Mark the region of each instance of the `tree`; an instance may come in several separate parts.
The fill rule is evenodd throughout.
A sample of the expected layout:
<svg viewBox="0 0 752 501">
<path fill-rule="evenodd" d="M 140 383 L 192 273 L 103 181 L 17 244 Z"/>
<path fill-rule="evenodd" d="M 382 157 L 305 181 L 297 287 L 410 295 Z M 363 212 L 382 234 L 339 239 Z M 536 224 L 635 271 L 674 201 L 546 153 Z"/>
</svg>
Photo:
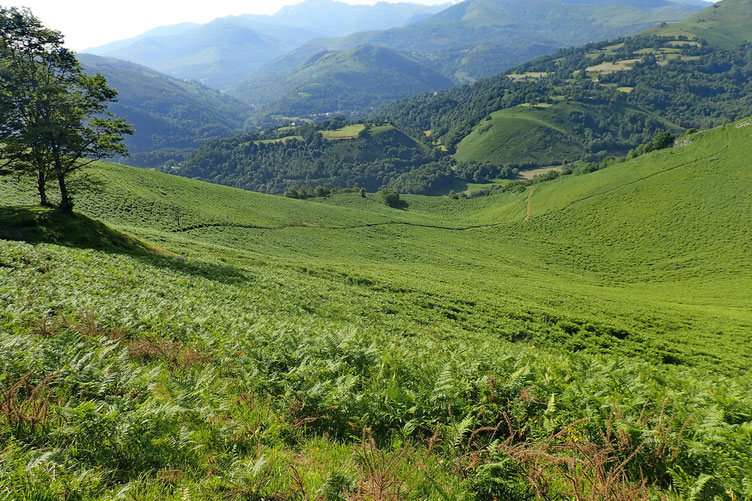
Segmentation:
<svg viewBox="0 0 752 501">
<path fill-rule="evenodd" d="M 73 205 L 65 179 L 73 172 L 103 158 L 126 154 L 127 150 L 123 143 L 123 135 L 133 133 L 133 129 L 122 119 L 116 118 L 106 110 L 109 103 L 115 100 L 117 92 L 108 86 L 105 78 L 98 74 L 91 76 L 85 74 L 74 54 L 63 46 L 64 41 L 61 33 L 47 28 L 28 9 L 0 8 L 0 119 L 0 137 L 2 164 L 34 174 L 37 180 L 37 187 L 42 205 L 49 205 L 46 190 L 47 181 L 57 179 L 61 196 L 60 210 L 71 213 Z"/>
</svg>

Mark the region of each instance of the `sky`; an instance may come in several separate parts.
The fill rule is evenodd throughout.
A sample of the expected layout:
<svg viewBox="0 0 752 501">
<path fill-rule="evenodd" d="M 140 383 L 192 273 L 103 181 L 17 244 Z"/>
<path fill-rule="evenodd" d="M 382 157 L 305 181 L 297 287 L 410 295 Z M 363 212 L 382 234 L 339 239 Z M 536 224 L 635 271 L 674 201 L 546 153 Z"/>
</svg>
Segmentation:
<svg viewBox="0 0 752 501">
<path fill-rule="evenodd" d="M 301 0 L 211 0 L 207 1 L 185 0 L 131 0 L 127 1 L 97 0 L 0 0 L 0 5 L 8 7 L 29 7 L 32 11 L 46 26 L 61 31 L 65 36 L 67 46 L 74 50 L 82 50 L 138 35 L 154 27 L 187 22 L 206 23 L 218 17 L 245 14 L 273 14 L 285 5 L 300 3 Z M 413 3 L 431 4 L 444 3 L 447 0 L 401 0 Z M 353 4 L 373 4 L 377 0 L 340 0 Z M 398 0 L 387 0 L 393 2 Z"/>
</svg>

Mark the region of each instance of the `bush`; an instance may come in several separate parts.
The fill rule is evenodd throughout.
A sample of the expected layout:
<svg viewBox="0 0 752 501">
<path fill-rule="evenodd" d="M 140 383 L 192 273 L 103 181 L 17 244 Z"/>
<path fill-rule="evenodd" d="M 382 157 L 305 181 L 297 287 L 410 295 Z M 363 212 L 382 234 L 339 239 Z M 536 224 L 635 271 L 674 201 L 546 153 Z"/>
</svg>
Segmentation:
<svg viewBox="0 0 752 501">
<path fill-rule="evenodd" d="M 381 196 L 384 203 L 389 207 L 396 208 L 400 206 L 400 196 L 398 192 L 394 190 L 389 188 L 385 188 L 380 191 Z"/>
</svg>

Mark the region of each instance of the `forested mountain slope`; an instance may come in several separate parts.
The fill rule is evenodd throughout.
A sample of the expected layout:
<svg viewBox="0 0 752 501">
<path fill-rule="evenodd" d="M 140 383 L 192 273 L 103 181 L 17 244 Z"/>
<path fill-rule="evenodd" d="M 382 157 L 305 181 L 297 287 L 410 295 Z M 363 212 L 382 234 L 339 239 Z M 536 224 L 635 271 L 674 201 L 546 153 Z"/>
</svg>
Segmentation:
<svg viewBox="0 0 752 501">
<path fill-rule="evenodd" d="M 230 94 L 255 108 L 253 123 L 268 124 L 276 116 L 320 119 L 326 116 L 362 116 L 377 107 L 424 92 L 445 89 L 452 86 L 452 81 L 416 60 L 383 47 L 364 46 L 342 51 L 321 51 L 289 72 L 266 74 L 233 89 Z"/>
<path fill-rule="evenodd" d="M 442 159 L 441 153 L 417 141 L 391 125 L 363 124 L 341 124 L 335 121 L 300 127 L 285 127 L 260 133 L 250 133 L 208 143 L 186 158 L 180 165 L 167 169 L 170 173 L 256 191 L 280 194 L 290 189 L 324 187 L 363 187 L 373 192 L 401 175 L 426 164 L 436 168 L 448 168 L 446 161 L 432 165 Z"/>
<path fill-rule="evenodd" d="M 132 165 L 147 167 L 170 164 L 180 160 L 185 154 L 209 140 L 234 135 L 240 131 L 248 115 L 247 106 L 215 90 L 194 82 L 181 81 L 159 73 L 146 67 L 120 60 L 79 53 L 78 58 L 88 73 L 100 73 L 107 78 L 109 85 L 118 91 L 118 101 L 110 106 L 110 111 L 125 118 L 135 127 L 135 135 L 125 138 L 131 155 L 128 161 Z"/>
<path fill-rule="evenodd" d="M 33 207 L 33 182 L 0 176 L 0 332 L 2 388 L 6 397 L 0 422 L 1 451 L 0 491 L 35 500 L 65 495 L 101 500 L 128 491 L 143 499 L 289 497 L 376 495 L 375 482 L 387 479 L 390 493 L 401 499 L 467 499 L 479 493 L 498 499 L 527 499 L 532 488 L 557 501 L 596 491 L 604 498 L 682 498 L 691 490 L 698 498 L 743 499 L 750 496 L 752 404 L 750 317 L 752 230 L 752 119 L 682 137 L 676 146 L 583 175 L 566 176 L 514 192 L 467 200 L 407 195 L 403 209 L 390 209 L 374 195 L 347 194 L 308 202 L 254 193 L 112 164 L 99 164 L 78 187 L 76 202 L 81 214 L 63 222 L 54 211 Z M 71 240 L 62 223 L 92 232 L 90 240 Z M 111 228 L 85 222 L 96 217 Z M 546 465 L 539 477 L 528 472 Z"/>
</svg>

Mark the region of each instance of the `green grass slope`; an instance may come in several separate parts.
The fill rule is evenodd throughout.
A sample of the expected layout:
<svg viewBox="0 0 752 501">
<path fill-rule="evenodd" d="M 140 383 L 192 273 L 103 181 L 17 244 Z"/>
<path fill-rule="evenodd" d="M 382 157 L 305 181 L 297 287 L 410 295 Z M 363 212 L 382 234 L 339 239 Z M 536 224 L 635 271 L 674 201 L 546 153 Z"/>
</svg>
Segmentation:
<svg viewBox="0 0 752 501">
<path fill-rule="evenodd" d="M 551 165 L 577 159 L 583 154 L 583 148 L 571 128 L 572 122 L 567 119 L 570 113 L 577 113 L 582 116 L 587 114 L 585 107 L 579 104 L 560 104 L 549 106 L 520 106 L 495 112 L 479 125 L 457 145 L 455 159 L 464 162 L 472 161 L 493 163 L 501 165 L 520 164 Z"/>
<path fill-rule="evenodd" d="M 581 159 L 588 151 L 584 139 L 587 129 L 599 131 L 598 113 L 604 113 L 592 105 L 567 100 L 549 104 L 526 104 L 493 112 L 457 144 L 455 158 L 462 162 L 486 162 L 501 165 L 542 166 L 563 164 Z M 607 112 L 612 122 L 626 121 L 626 115 L 638 115 L 676 133 L 680 128 L 651 113 L 629 106 L 610 104 Z M 623 147 L 619 148 L 612 147 L 611 152 L 623 154 L 627 152 Z"/>
<path fill-rule="evenodd" d="M 722 0 L 681 22 L 658 27 L 648 31 L 648 33 L 663 36 L 683 36 L 692 39 L 702 39 L 714 46 L 725 48 L 733 48 L 744 42 L 752 42 L 752 2 L 748 0 Z"/>
<path fill-rule="evenodd" d="M 57 241 L 0 240 L 0 369 L 3 404 L 0 408 L 0 491 L 21 499 L 104 498 L 125 492 L 139 499 L 226 498 L 337 499 L 388 494 L 397 499 L 528 499 L 530 488 L 539 488 L 551 499 L 571 499 L 573 489 L 598 490 L 606 500 L 624 493 L 679 500 L 693 488 L 699 498 L 742 499 L 750 495 L 752 382 L 748 362 L 752 352 L 751 194 L 752 120 L 683 137 L 678 146 L 587 174 L 534 185 L 523 191 L 467 200 L 406 196 L 406 209 L 389 209 L 376 196 L 342 195 L 318 202 L 284 199 L 111 164 L 100 164 L 78 183 L 77 208 L 82 214 L 184 257 L 105 252 Z M 0 177 L 0 203 L 6 212 L 33 203 L 32 184 Z M 587 466 L 598 460 L 610 477 L 595 476 Z M 545 463 L 542 484 L 527 473 Z"/>
</svg>

